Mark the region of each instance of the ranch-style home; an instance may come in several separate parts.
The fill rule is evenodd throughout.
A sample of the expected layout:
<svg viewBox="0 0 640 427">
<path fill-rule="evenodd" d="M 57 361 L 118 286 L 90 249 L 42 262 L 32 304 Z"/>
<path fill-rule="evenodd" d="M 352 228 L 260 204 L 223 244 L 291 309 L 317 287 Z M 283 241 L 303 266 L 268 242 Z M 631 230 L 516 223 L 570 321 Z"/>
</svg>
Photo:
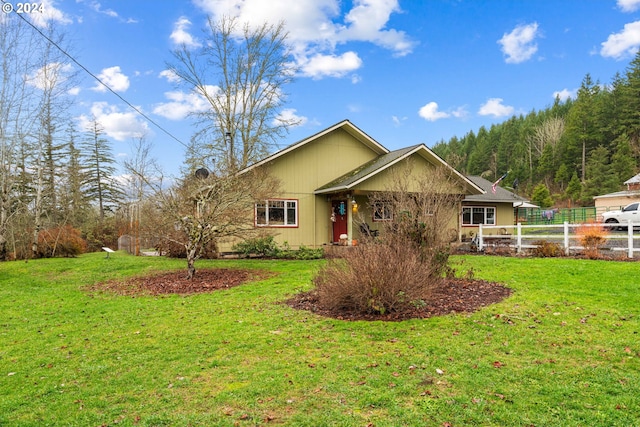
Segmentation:
<svg viewBox="0 0 640 427">
<path fill-rule="evenodd" d="M 497 234 L 512 234 L 512 227 L 515 223 L 514 218 L 514 208 L 525 205 L 527 199 L 521 197 L 497 185 L 494 188 L 493 183 L 480 176 L 467 176 L 467 178 L 483 190 L 483 194 L 470 194 L 465 197 L 462 203 L 461 234 L 463 240 L 471 240 L 478 233 L 479 225 L 506 226 L 495 229 L 489 229 L 483 233 L 488 235 Z M 534 205 L 527 204 L 529 207 Z"/>
<path fill-rule="evenodd" d="M 407 167 L 410 159 L 412 173 L 428 173 L 441 165 L 449 170 L 455 185 L 454 191 L 460 198 L 483 195 L 487 192 L 472 179 L 466 177 L 453 169 L 423 144 L 416 145 L 393 151 L 387 149 L 348 120 L 344 120 L 288 147 L 246 168 L 241 174 L 256 168 L 268 168 L 269 173 L 281 181 L 278 194 L 255 205 L 253 222 L 255 227 L 262 228 L 274 235 L 277 242 L 281 244 L 287 242 L 293 249 L 301 246 L 312 247 L 335 244 L 350 245 L 361 238 L 366 229 L 376 230 L 379 222 L 390 220 L 383 206 L 369 207 L 368 196 L 372 192 L 389 190 L 386 185 L 391 173 Z M 461 239 L 464 214 L 461 201 L 460 209 L 451 216 L 452 231 Z M 511 221 L 513 221 L 513 209 L 511 209 Z"/>
</svg>

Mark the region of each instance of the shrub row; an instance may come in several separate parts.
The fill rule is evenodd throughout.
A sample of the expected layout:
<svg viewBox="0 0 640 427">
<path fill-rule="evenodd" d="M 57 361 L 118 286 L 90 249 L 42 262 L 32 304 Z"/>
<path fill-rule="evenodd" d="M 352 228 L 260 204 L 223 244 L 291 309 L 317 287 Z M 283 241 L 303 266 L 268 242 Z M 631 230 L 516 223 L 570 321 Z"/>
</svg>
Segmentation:
<svg viewBox="0 0 640 427">
<path fill-rule="evenodd" d="M 302 246 L 298 249 L 291 249 L 286 241 L 281 247 L 275 241 L 273 236 L 259 237 L 261 238 L 248 239 L 233 246 L 233 250 L 245 257 L 262 257 L 280 259 L 295 259 L 299 260 L 314 259 L 319 259 L 324 257 L 324 252 L 322 248 L 313 249 Z"/>
</svg>

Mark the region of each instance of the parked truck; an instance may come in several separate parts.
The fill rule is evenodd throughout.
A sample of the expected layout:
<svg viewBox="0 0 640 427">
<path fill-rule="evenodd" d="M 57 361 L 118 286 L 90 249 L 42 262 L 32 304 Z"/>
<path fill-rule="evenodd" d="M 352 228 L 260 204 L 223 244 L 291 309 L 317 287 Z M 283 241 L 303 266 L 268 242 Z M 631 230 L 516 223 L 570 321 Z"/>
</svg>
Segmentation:
<svg viewBox="0 0 640 427">
<path fill-rule="evenodd" d="M 602 214 L 603 222 L 610 225 L 613 228 L 626 229 L 626 226 L 630 220 L 636 226 L 640 226 L 640 202 L 634 202 L 627 205 L 620 210 L 614 210 L 606 212 Z M 620 224 L 621 225 L 616 227 L 616 224 Z"/>
</svg>

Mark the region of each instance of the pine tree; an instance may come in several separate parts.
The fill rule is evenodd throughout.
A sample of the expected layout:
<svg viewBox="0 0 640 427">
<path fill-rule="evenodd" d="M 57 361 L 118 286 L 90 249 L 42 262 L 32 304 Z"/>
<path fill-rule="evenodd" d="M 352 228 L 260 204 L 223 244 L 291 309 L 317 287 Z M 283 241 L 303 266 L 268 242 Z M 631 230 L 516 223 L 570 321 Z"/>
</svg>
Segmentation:
<svg viewBox="0 0 640 427">
<path fill-rule="evenodd" d="M 636 158 L 640 157 L 640 50 L 629 65 L 626 71 L 624 84 L 619 85 L 620 109 L 620 117 L 619 121 L 621 128 L 620 134 L 626 135 Z"/>
<path fill-rule="evenodd" d="M 592 149 L 596 147 L 601 141 L 601 135 L 599 127 L 599 108 L 597 103 L 597 99 L 600 92 L 599 83 L 592 80 L 590 74 L 586 74 L 578 91 L 577 99 L 567 117 L 566 129 L 568 140 L 567 154 L 573 159 L 580 159 L 579 163 L 575 165 L 580 167 L 582 181 L 586 180 L 586 165 L 587 159 Z"/>
<path fill-rule="evenodd" d="M 83 190 L 91 202 L 97 203 L 100 221 L 104 220 L 106 212 L 113 209 L 118 203 L 121 197 L 122 193 L 114 178 L 116 170 L 115 166 L 116 162 L 112 155 L 108 141 L 104 136 L 104 130 L 96 118 L 93 118 L 85 138 L 82 142 L 82 162 L 86 169 L 86 178 L 83 186 Z"/>
<path fill-rule="evenodd" d="M 547 186 L 541 183 L 536 186 L 533 191 L 531 198 L 532 202 L 538 205 L 543 208 L 547 208 L 553 206 L 553 200 L 551 196 L 550 192 Z"/>
<path fill-rule="evenodd" d="M 574 202 L 574 203 L 581 199 L 582 185 L 577 173 L 575 170 L 567 186 L 565 193 L 568 199 Z"/>
<path fill-rule="evenodd" d="M 65 155 L 67 161 L 63 168 L 64 174 L 66 178 L 63 182 L 60 197 L 61 212 L 66 221 L 76 228 L 80 228 L 86 217 L 89 206 L 87 197 L 83 191 L 83 185 L 87 180 L 86 171 L 82 164 L 81 152 L 76 146 L 76 136 L 75 129 L 71 126 L 68 131 L 68 141 L 65 148 Z"/>
<path fill-rule="evenodd" d="M 622 183 L 631 177 L 635 175 L 637 169 L 635 160 L 632 156 L 632 151 L 629 142 L 626 138 L 619 138 L 615 147 L 615 151 L 611 158 L 611 164 L 613 171 L 616 175 L 619 183 Z"/>
<path fill-rule="evenodd" d="M 621 185 L 609 161 L 609 150 L 605 147 L 601 145 L 594 149 L 589 157 L 587 164 L 587 178 L 585 182 L 582 194 L 582 200 L 590 203 L 593 197 L 602 194 L 618 191 Z"/>
</svg>

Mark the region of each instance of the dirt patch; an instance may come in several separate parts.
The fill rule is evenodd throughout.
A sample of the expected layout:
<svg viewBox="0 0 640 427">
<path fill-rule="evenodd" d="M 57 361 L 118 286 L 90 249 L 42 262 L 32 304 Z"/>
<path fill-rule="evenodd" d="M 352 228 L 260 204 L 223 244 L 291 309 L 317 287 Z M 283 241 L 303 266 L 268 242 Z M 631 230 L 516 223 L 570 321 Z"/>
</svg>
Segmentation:
<svg viewBox="0 0 640 427">
<path fill-rule="evenodd" d="M 376 314 L 351 313 L 340 310 L 333 311 L 320 306 L 316 292 L 312 291 L 299 294 L 287 301 L 288 306 L 298 309 L 307 310 L 319 315 L 344 320 L 370 320 L 400 321 L 415 318 L 425 318 L 463 312 L 473 312 L 483 307 L 499 302 L 511 294 L 512 290 L 498 283 L 480 280 L 464 279 L 447 279 L 442 282 L 433 292 L 425 305 L 382 315 Z"/>
<path fill-rule="evenodd" d="M 186 279 L 186 271 L 174 271 L 133 278 L 123 281 L 112 281 L 99 283 L 90 287 L 88 291 L 107 291 L 122 295 L 134 296 L 141 295 L 181 294 L 183 295 L 210 292 L 234 287 L 250 281 L 260 280 L 272 276 L 269 272 L 257 270 L 216 268 L 218 269 L 199 269 L 192 280 Z"/>
</svg>

